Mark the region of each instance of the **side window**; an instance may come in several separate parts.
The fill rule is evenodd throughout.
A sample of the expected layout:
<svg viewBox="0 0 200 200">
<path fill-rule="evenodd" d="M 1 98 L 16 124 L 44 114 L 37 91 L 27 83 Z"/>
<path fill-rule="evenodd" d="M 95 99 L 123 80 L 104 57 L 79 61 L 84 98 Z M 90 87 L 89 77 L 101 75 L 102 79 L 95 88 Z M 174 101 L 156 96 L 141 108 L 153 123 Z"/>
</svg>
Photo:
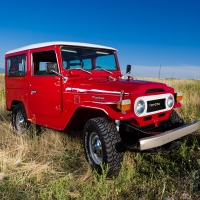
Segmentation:
<svg viewBox="0 0 200 200">
<path fill-rule="evenodd" d="M 56 76 L 58 75 L 54 73 L 50 74 L 47 74 L 46 71 L 46 67 L 47 63 L 57 63 L 56 55 L 54 51 L 53 50 L 49 51 L 37 52 L 32 54 L 33 60 L 33 65 L 32 63 L 33 69 L 33 74 L 37 76 Z"/>
<path fill-rule="evenodd" d="M 9 76 L 13 76 L 18 77 L 25 76 L 26 72 L 26 55 L 20 55 L 16 56 L 13 56 L 9 57 L 7 61 L 8 67 L 8 74 Z"/>
<path fill-rule="evenodd" d="M 39 71 L 41 71 L 45 70 L 46 72 L 46 63 L 48 62 L 39 62 Z"/>
</svg>

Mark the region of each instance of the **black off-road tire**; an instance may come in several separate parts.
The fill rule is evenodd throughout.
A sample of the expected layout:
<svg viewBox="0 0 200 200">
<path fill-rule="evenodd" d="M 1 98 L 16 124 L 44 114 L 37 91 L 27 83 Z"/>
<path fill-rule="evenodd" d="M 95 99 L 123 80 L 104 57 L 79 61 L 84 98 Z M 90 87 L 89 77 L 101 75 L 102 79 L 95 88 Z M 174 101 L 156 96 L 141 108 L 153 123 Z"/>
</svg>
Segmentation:
<svg viewBox="0 0 200 200">
<path fill-rule="evenodd" d="M 184 122 L 184 121 L 178 114 L 175 110 L 173 110 L 170 116 L 169 120 L 172 126 L 173 124 L 173 126 L 176 125 L 174 126 L 179 126 L 185 123 Z"/>
<path fill-rule="evenodd" d="M 30 122 L 28 122 L 26 113 L 23 103 L 20 103 L 14 106 L 16 107 L 13 108 L 12 115 L 12 125 L 15 133 L 17 134 L 22 133 L 22 134 L 26 132 L 26 131 L 30 126 Z"/>
<path fill-rule="evenodd" d="M 84 131 L 84 147 L 86 158 L 90 165 L 91 165 L 92 169 L 96 169 L 99 174 L 103 173 L 102 172 L 102 170 L 101 163 L 104 167 L 104 165 L 108 165 L 109 170 L 107 176 L 110 177 L 114 176 L 118 174 L 121 168 L 121 163 L 123 160 L 123 151 L 122 142 L 119 134 L 115 126 L 109 119 L 101 117 L 97 117 L 99 118 L 95 118 L 88 120 L 89 121 L 85 124 Z"/>
</svg>

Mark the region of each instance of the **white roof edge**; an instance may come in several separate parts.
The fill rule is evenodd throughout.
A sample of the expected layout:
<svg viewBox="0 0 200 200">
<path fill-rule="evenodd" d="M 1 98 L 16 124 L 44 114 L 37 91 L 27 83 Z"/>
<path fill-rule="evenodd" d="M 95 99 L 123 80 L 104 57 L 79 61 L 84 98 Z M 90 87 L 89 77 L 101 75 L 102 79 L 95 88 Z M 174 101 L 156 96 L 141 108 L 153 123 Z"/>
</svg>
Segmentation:
<svg viewBox="0 0 200 200">
<path fill-rule="evenodd" d="M 26 46 L 11 50 L 5 53 L 7 54 L 4 55 L 9 54 L 22 51 L 32 49 L 44 47 L 55 45 L 65 45 L 72 46 L 83 47 L 87 47 L 103 49 L 115 50 L 117 50 L 111 47 L 99 45 L 87 43 L 75 42 L 58 41 L 54 41 L 56 42 L 47 42 L 34 44 Z"/>
</svg>

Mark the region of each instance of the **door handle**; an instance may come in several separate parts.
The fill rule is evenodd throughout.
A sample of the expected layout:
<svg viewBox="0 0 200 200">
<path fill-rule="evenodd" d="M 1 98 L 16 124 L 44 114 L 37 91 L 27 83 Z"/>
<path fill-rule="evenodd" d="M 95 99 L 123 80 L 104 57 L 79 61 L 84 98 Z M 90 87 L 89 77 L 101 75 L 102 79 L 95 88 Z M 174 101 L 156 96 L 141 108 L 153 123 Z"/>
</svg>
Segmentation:
<svg viewBox="0 0 200 200">
<path fill-rule="evenodd" d="M 36 94 L 36 90 L 31 90 L 31 94 Z"/>
</svg>

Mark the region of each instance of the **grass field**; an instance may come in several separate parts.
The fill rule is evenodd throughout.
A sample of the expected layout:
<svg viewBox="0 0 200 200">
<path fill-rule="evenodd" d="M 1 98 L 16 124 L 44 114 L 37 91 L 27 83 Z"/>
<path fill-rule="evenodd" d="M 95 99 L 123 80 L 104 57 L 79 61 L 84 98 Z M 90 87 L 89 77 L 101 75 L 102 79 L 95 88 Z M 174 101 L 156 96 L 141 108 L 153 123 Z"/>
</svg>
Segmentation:
<svg viewBox="0 0 200 200">
<path fill-rule="evenodd" d="M 12 131 L 11 122 L 5 110 L 5 105 L 4 90 L 2 89 L 0 93 L 0 194 L 0 200 L 11 200 L 34 199 L 49 200 L 84 199 L 82 200 L 95 199 L 128 199 L 132 200 L 136 199 L 143 200 L 164 200 L 187 199 L 200 200 L 200 134 L 196 133 L 190 136 L 187 140 L 182 142 L 178 148 L 169 152 L 147 153 L 139 153 L 128 151 L 125 154 L 120 173 L 117 177 L 110 179 L 106 179 L 106 167 L 102 176 L 92 172 L 85 159 L 81 139 L 81 133 L 70 131 L 66 133 L 45 129 L 41 135 L 37 136 L 31 133 L 21 136 L 14 136 Z M 182 103 L 183 105 L 181 109 L 177 110 L 187 123 L 200 118 L 200 80 L 194 80 L 156 79 L 153 81 L 158 81 L 166 83 L 175 88 L 176 91 L 181 91 L 184 97 Z"/>
</svg>

